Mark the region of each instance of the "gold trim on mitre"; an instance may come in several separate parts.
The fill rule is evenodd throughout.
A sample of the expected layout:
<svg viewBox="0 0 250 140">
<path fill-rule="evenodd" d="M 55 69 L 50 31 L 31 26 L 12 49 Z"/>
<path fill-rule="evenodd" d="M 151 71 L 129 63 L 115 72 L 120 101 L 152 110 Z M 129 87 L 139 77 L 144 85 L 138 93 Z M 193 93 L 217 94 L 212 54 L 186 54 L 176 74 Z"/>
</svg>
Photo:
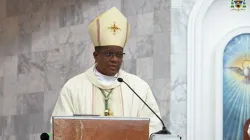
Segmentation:
<svg viewBox="0 0 250 140">
<path fill-rule="evenodd" d="M 88 29 L 91 39 L 95 47 L 96 46 L 119 46 L 123 48 L 124 48 L 130 33 L 130 26 L 128 23 L 128 21 L 124 15 L 115 7 L 112 8 L 106 11 L 96 18 L 90 25 Z"/>
</svg>

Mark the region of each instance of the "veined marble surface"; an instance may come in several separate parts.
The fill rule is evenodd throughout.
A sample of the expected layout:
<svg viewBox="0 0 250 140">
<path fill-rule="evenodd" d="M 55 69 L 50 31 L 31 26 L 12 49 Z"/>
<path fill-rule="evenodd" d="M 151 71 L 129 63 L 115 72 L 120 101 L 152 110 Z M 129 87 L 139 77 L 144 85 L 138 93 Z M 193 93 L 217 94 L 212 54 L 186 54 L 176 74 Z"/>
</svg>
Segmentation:
<svg viewBox="0 0 250 140">
<path fill-rule="evenodd" d="M 180 16 L 187 17 L 185 9 L 181 14 L 174 12 L 175 19 L 171 13 L 176 10 L 171 7 L 171 0 L 158 0 L 154 1 L 148 0 L 45 0 L 38 1 L 18 0 L 2 0 L 0 3 L 0 62 L 1 66 L 0 69 L 0 139 L 9 140 L 36 140 L 42 132 L 49 131 L 49 122 L 52 110 L 64 83 L 70 78 L 84 71 L 94 64 L 92 53 L 94 49 L 87 30 L 88 26 L 93 19 L 101 13 L 114 6 L 121 10 L 127 17 L 131 26 L 131 35 L 125 48 L 125 54 L 122 69 L 139 76 L 149 84 L 159 105 L 162 117 L 171 131 L 185 136 L 186 126 L 185 110 L 186 94 L 185 89 L 186 87 L 185 70 L 178 70 L 181 68 L 185 69 L 186 53 L 184 49 L 186 30 L 183 31 L 181 27 L 186 28 L 187 21 L 183 20 Z M 178 27 L 174 27 L 179 30 L 176 34 L 176 39 L 172 40 L 171 33 L 174 28 L 169 26 L 174 18 L 178 24 Z M 175 54 L 176 48 L 184 52 Z M 175 47 L 170 47 L 171 43 Z M 170 59 L 177 59 L 174 61 Z"/>
<path fill-rule="evenodd" d="M 170 129 L 174 131 L 172 132 L 179 135 L 185 140 L 186 140 L 186 136 L 187 132 L 186 128 L 187 126 L 187 74 L 187 33 L 188 19 L 193 6 L 196 0 L 177 0 L 172 2 L 171 7 L 171 88 L 170 111 Z"/>
</svg>

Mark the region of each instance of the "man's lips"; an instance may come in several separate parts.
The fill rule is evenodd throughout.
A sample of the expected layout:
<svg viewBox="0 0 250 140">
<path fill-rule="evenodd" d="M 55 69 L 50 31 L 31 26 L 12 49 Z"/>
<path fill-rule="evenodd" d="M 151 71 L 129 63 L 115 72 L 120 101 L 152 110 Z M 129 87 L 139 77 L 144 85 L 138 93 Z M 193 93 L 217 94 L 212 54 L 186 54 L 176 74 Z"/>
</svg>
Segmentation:
<svg viewBox="0 0 250 140">
<path fill-rule="evenodd" d="M 111 69 L 116 70 L 117 68 L 117 66 L 116 65 L 112 65 L 108 67 Z"/>
</svg>

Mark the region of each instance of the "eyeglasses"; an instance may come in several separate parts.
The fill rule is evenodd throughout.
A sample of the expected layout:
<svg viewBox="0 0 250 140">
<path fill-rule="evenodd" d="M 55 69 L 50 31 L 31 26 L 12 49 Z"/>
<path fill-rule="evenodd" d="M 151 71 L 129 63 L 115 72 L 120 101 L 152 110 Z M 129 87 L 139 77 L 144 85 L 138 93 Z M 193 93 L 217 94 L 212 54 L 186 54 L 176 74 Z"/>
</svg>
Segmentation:
<svg viewBox="0 0 250 140">
<path fill-rule="evenodd" d="M 111 58 L 114 56 L 116 56 L 118 58 L 122 58 L 124 54 L 125 56 L 125 53 L 121 52 L 115 52 L 117 53 L 111 52 L 104 52 L 100 51 L 98 52 L 102 54 L 106 57 Z"/>
</svg>

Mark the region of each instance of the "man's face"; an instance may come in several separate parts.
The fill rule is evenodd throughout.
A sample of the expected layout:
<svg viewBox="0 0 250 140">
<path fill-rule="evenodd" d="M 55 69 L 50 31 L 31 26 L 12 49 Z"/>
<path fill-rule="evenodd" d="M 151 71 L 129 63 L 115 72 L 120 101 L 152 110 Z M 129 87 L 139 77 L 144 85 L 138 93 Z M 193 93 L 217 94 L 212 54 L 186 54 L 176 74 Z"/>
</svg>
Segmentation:
<svg viewBox="0 0 250 140">
<path fill-rule="evenodd" d="M 96 64 L 97 62 L 97 67 L 96 67 L 99 72 L 105 75 L 110 76 L 114 76 L 119 70 L 121 66 L 123 57 L 123 48 L 118 46 L 102 46 L 100 50 L 99 49 L 93 53 L 95 60 Z"/>
</svg>

